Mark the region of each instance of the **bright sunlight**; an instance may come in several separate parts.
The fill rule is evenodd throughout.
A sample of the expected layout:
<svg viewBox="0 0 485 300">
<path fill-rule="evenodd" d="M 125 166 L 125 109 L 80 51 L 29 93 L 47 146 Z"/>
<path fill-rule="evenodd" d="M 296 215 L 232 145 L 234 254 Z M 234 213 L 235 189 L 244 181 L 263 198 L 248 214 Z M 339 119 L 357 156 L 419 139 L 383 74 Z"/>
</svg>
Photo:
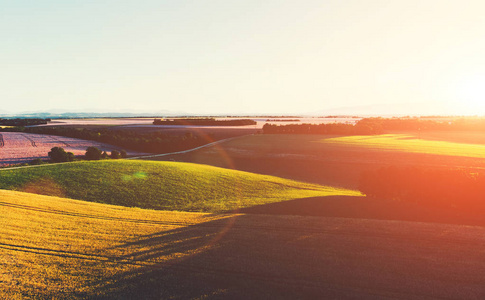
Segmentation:
<svg viewBox="0 0 485 300">
<path fill-rule="evenodd" d="M 459 96 L 460 102 L 458 103 L 456 108 L 458 112 L 462 112 L 467 114 L 478 115 L 485 113 L 485 74 L 480 74 L 482 75 L 475 76 L 467 80 L 460 85 L 459 90 Z"/>
</svg>

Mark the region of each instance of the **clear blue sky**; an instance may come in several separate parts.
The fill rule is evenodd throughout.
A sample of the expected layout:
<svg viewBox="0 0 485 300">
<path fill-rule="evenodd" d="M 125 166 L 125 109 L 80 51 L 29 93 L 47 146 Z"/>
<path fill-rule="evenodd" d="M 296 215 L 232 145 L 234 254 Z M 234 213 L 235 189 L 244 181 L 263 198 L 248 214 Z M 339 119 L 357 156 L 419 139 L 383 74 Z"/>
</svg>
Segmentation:
<svg viewBox="0 0 485 300">
<path fill-rule="evenodd" d="M 411 108 L 419 113 L 485 114 L 485 5 L 483 1 L 411 0 L 400 1 L 316 0 L 285 1 L 281 0 L 206 0 L 190 1 L 139 0 L 135 1 L 77 0 L 1 0 L 0 5 L 0 111 L 16 112 L 39 110 L 97 111 L 157 111 L 166 110 L 205 114 L 234 113 L 324 113 L 334 108 L 364 106 L 386 107 L 390 114 Z"/>
</svg>

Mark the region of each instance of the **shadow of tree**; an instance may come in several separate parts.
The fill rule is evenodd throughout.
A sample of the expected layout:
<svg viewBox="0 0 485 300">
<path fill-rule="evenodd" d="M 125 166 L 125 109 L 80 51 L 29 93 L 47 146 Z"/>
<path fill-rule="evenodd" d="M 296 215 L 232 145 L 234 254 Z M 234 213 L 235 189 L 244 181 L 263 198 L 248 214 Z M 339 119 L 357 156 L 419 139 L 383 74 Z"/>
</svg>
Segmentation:
<svg viewBox="0 0 485 300">
<path fill-rule="evenodd" d="M 276 298 L 283 299 L 303 296 L 312 298 L 324 295 L 332 296 L 352 292 L 352 288 L 344 288 L 339 284 L 320 281 L 319 268 L 310 268 L 311 262 L 306 261 L 306 278 L 299 278 L 301 264 L 286 263 L 300 256 L 298 251 L 288 249 L 281 252 L 282 243 L 292 242 L 301 236 L 300 230 L 287 225 L 282 227 L 263 220 L 254 221 L 251 216 L 240 215 L 232 218 L 208 222 L 168 231 L 163 231 L 141 237 L 139 240 L 126 243 L 118 247 L 129 253 L 118 257 L 123 260 L 129 259 L 145 266 L 118 275 L 100 284 L 99 298 L 115 299 L 178 299 L 201 298 L 261 299 Z M 306 233 L 319 232 L 313 228 L 306 228 Z"/>
</svg>

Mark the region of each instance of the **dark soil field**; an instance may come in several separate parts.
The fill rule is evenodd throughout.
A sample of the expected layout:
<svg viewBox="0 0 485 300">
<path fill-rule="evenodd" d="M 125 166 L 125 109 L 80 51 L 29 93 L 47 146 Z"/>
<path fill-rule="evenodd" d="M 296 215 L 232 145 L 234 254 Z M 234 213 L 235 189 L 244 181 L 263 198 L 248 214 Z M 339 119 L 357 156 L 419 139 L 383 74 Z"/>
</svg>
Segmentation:
<svg viewBox="0 0 485 300">
<path fill-rule="evenodd" d="M 0 191 L 0 298 L 5 299 L 483 299 L 485 295 L 483 280 L 485 276 L 485 227 L 432 224 L 412 222 L 312 217 L 239 214 L 209 214 L 144 210 L 7 191 Z"/>
<path fill-rule="evenodd" d="M 277 176 L 290 179 L 349 188 L 358 188 L 360 175 L 363 171 L 376 169 L 385 166 L 426 166 L 436 168 L 469 168 L 479 170 L 485 170 L 485 158 L 477 157 L 450 155 L 439 155 L 431 153 L 405 151 L 398 149 L 385 149 L 338 143 L 325 143 L 325 139 L 334 139 L 336 136 L 308 135 L 254 135 L 240 138 L 184 154 L 161 157 L 160 160 L 169 160 L 207 164 L 227 168 Z M 457 141 L 470 140 L 474 136 L 479 138 L 479 134 L 470 135 L 465 138 L 458 135 L 451 136 L 450 141 Z M 446 141 L 445 136 L 439 133 L 430 135 L 427 139 L 431 141 L 435 140 Z M 479 144 L 483 141 L 478 138 Z"/>
<path fill-rule="evenodd" d="M 136 132 L 141 134 L 146 133 L 161 132 L 168 135 L 180 136 L 188 133 L 205 138 L 209 141 L 229 138 L 233 137 L 253 134 L 262 132 L 260 128 L 253 126 L 153 126 L 139 125 L 141 126 L 132 125 L 130 126 L 117 126 L 109 127 L 109 129 L 114 131 L 123 130 Z"/>
<path fill-rule="evenodd" d="M 161 211 L 109 205 L 0 190 L 0 298 L 15 299 L 391 299 L 485 299 L 485 222 L 482 211 L 460 213 L 450 208 L 428 207 L 414 203 L 372 199 L 362 196 L 338 193 L 315 195 L 297 193 L 290 197 L 272 198 L 276 201 L 256 201 L 233 210 L 213 210 L 217 213 L 198 213 L 174 211 Z M 445 135 L 441 133 L 429 133 L 418 136 L 401 133 L 396 135 L 343 137 L 310 135 L 246 135 L 183 154 L 160 157 L 164 160 L 193 162 L 258 173 L 232 176 L 233 171 L 221 169 L 219 178 L 240 180 L 242 175 L 254 178 L 245 185 L 251 189 L 263 188 L 265 193 L 271 193 L 265 174 L 329 186 L 357 189 L 362 172 L 388 166 L 424 166 L 432 168 L 464 168 L 483 173 L 485 166 L 484 140 L 474 133 Z M 119 189 L 142 192 L 129 197 L 145 202 L 148 193 L 179 191 L 185 193 L 181 187 L 163 189 L 163 181 L 171 173 L 153 161 L 149 170 L 142 169 L 140 162 L 128 161 L 94 162 L 42 167 L 34 170 L 6 171 L 4 181 L 16 174 L 30 175 L 49 173 L 52 180 L 70 177 L 48 170 L 68 168 L 73 180 L 68 191 L 99 191 L 121 200 L 107 183 L 114 182 Z M 212 167 L 185 164 L 190 169 L 208 169 L 209 173 L 199 172 L 170 179 L 188 185 L 196 201 L 207 202 L 213 195 L 214 186 L 232 193 L 237 184 L 218 184 Z M 72 167 L 85 165 L 86 172 L 75 178 Z M 196 184 L 201 193 L 195 195 L 190 183 L 206 180 L 210 185 Z M 94 183 L 79 187 L 82 177 L 92 179 Z M 112 164 L 113 168 L 104 173 L 98 169 Z M 122 165 L 131 166 L 129 171 L 123 171 Z M 273 179 L 278 183 L 284 183 L 286 179 Z M 156 180 L 149 186 L 151 176 Z M 169 199 L 179 199 L 172 194 Z"/>
</svg>

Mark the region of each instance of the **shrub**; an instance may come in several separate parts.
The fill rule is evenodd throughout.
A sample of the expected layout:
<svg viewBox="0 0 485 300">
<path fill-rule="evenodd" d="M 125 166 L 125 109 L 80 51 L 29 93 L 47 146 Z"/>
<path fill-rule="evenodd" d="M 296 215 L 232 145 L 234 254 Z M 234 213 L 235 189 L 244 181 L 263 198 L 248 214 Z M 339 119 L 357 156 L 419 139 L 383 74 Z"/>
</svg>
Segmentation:
<svg viewBox="0 0 485 300">
<path fill-rule="evenodd" d="M 121 157 L 120 152 L 119 152 L 115 150 L 114 150 L 112 151 L 111 152 L 110 157 L 113 159 L 119 159 Z"/>
<path fill-rule="evenodd" d="M 43 160 L 39 158 L 37 158 L 35 159 L 30 162 L 30 165 L 39 165 L 44 164 Z"/>
<path fill-rule="evenodd" d="M 65 152 L 65 150 L 61 147 L 53 147 L 49 153 L 48 154 L 48 155 L 52 162 L 69 162 L 74 160 L 74 154 L 71 152 Z"/>
<path fill-rule="evenodd" d="M 91 146 L 89 147 L 88 147 L 85 154 L 85 158 L 88 160 L 100 160 L 102 156 L 102 151 L 95 147 Z"/>
</svg>

